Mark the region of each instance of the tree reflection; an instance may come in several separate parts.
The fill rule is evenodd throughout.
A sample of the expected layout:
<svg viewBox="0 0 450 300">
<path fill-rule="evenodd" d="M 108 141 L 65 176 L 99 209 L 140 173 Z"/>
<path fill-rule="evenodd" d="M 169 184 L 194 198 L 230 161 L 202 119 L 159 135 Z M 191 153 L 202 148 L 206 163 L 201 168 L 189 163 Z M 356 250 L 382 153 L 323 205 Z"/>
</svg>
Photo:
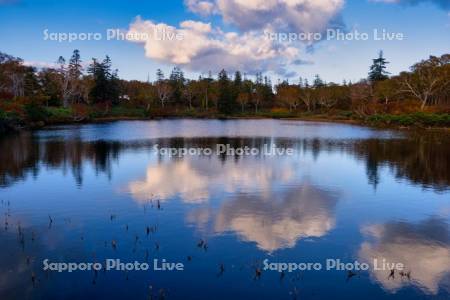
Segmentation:
<svg viewBox="0 0 450 300">
<path fill-rule="evenodd" d="M 40 141 L 35 139 L 32 134 L 25 132 L 19 134 L 0 139 L 0 186 L 6 187 L 20 180 L 24 180 L 28 175 L 38 176 L 39 172 L 44 168 L 61 169 L 65 172 L 70 169 L 78 185 L 82 185 L 83 164 L 91 163 L 95 168 L 97 174 L 104 173 L 111 176 L 111 165 L 112 161 L 118 158 L 123 144 L 116 142 L 107 142 L 103 141 L 85 142 L 79 139 L 69 140 L 56 140 Z"/>
<path fill-rule="evenodd" d="M 450 185 L 450 157 L 447 152 L 450 148 L 450 136 L 443 134 L 414 134 L 406 139 L 393 139 L 379 140 L 375 139 L 360 141 L 354 144 L 351 150 L 356 156 L 367 161 L 367 165 L 369 177 L 375 185 L 378 180 L 378 167 L 385 165 L 390 168 L 397 178 L 402 179 L 406 179 L 415 184 L 418 184 L 424 187 L 431 187 L 440 191 L 448 189 Z"/>
<path fill-rule="evenodd" d="M 450 185 L 450 157 L 447 150 L 450 149 L 450 135 L 443 133 L 422 132 L 409 134 L 406 138 L 398 139 L 375 139 L 353 140 L 323 140 L 319 142 L 316 140 L 302 140 L 304 150 L 313 153 L 316 158 L 321 151 L 343 151 L 355 157 L 359 160 L 365 160 L 368 182 L 376 188 L 381 181 L 380 174 L 381 167 L 388 167 L 397 179 L 405 179 L 414 184 L 420 185 L 425 188 L 431 188 L 437 191 L 444 191 L 448 189 Z"/>
<path fill-rule="evenodd" d="M 0 139 L 0 186 L 9 186 L 18 180 L 22 180 L 29 174 L 38 174 L 38 169 L 37 163 L 39 160 L 39 146 L 32 138 L 31 134 L 27 132 L 22 132 L 22 133 Z"/>
<path fill-rule="evenodd" d="M 342 152 L 350 154 L 359 160 L 365 161 L 367 172 L 368 182 L 376 188 L 382 179 L 379 171 L 384 167 L 388 167 L 395 176 L 400 179 L 405 179 L 414 184 L 440 191 L 447 190 L 450 185 L 450 157 L 447 152 L 450 147 L 450 136 L 443 134 L 436 134 L 428 132 L 423 134 L 412 134 L 406 138 L 349 140 L 299 139 L 256 138 L 168 138 L 142 141 L 138 142 L 104 141 L 100 140 L 90 141 L 84 141 L 80 138 L 66 139 L 51 138 L 47 139 L 40 139 L 31 133 L 26 132 L 6 137 L 0 139 L 0 186 L 6 187 L 29 176 L 37 176 L 42 168 L 54 168 L 71 171 L 76 180 L 77 184 L 81 185 L 83 180 L 83 165 L 89 163 L 93 165 L 97 175 L 102 173 L 111 176 L 111 162 L 117 160 L 126 149 L 149 150 L 153 145 L 158 144 L 162 147 L 178 148 L 201 147 L 215 148 L 217 144 L 229 144 L 233 147 L 242 147 L 246 146 L 262 149 L 264 145 L 274 143 L 280 146 L 295 148 L 300 153 L 311 153 L 315 161 L 319 157 L 321 152 Z M 235 161 L 244 160 L 242 156 L 234 156 L 220 155 L 220 161 L 224 163 L 231 159 Z M 180 161 L 186 158 L 170 157 L 169 161 Z M 168 157 L 158 156 L 160 162 L 167 161 Z M 253 157 L 253 159 L 266 159 L 263 157 Z"/>
</svg>

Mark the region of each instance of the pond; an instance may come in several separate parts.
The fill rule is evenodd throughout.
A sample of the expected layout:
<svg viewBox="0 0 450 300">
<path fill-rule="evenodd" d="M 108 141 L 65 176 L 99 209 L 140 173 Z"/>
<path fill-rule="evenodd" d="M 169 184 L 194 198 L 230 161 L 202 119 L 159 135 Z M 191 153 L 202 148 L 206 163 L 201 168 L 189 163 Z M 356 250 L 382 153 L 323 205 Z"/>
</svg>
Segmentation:
<svg viewBox="0 0 450 300">
<path fill-rule="evenodd" d="M 345 299 L 350 297 L 369 299 L 448 299 L 450 295 L 450 136 L 444 133 L 377 130 L 351 125 L 278 120 L 186 120 L 128 121 L 82 125 L 56 126 L 43 130 L 21 133 L 0 138 L 0 299 L 74 299 L 78 298 L 143 299 Z M 101 269 L 80 270 L 89 263 L 101 265 Z M 120 259 L 121 264 L 107 270 L 106 264 Z M 68 263 L 72 263 L 78 270 L 62 270 Z M 168 270 L 177 264 L 181 270 Z"/>
</svg>

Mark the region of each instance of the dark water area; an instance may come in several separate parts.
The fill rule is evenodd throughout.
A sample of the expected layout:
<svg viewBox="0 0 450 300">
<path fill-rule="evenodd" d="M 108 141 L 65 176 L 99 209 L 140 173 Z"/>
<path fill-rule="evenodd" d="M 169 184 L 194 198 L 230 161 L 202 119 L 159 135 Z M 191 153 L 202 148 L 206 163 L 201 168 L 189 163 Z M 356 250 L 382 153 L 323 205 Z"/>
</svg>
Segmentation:
<svg viewBox="0 0 450 300">
<path fill-rule="evenodd" d="M 166 120 L 162 121 L 128 121 L 87 125 L 59 126 L 37 131 L 0 137 L 0 299 L 76 299 L 80 298 L 141 299 L 450 299 L 450 135 L 445 133 L 381 131 L 352 125 L 273 120 Z M 45 259 L 57 263 L 104 263 L 108 259 L 119 259 L 123 262 L 148 262 L 152 270 L 113 270 L 61 272 L 43 269 Z M 228 145 L 234 149 L 247 147 L 261 150 L 253 155 L 205 153 L 170 155 L 156 149 L 216 149 L 217 145 Z M 280 272 L 266 266 L 271 263 L 321 264 L 323 269 Z M 327 269 L 327 262 L 368 263 L 369 270 Z M 160 262 L 183 263 L 184 271 L 153 271 L 154 259 Z M 293 150 L 292 154 L 265 155 L 265 150 L 275 147 Z M 392 270 L 392 263 L 402 263 L 404 270 Z"/>
</svg>

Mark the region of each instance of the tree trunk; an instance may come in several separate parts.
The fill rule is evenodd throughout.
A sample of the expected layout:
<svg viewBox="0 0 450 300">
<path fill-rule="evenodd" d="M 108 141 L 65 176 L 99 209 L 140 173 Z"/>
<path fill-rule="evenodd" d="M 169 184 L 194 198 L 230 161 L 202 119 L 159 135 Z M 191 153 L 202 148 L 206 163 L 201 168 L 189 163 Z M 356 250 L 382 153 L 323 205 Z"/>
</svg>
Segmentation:
<svg viewBox="0 0 450 300">
<path fill-rule="evenodd" d="M 423 99 L 425 100 L 422 100 L 421 109 L 423 111 L 426 105 L 427 101 L 427 99 Z"/>
</svg>

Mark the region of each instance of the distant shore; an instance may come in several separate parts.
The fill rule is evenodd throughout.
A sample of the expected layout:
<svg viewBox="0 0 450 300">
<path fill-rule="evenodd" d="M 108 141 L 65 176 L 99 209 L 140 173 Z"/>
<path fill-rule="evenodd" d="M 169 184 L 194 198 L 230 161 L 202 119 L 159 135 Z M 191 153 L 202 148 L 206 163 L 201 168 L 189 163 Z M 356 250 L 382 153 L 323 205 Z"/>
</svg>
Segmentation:
<svg viewBox="0 0 450 300">
<path fill-rule="evenodd" d="M 50 109 L 47 118 L 40 120 L 25 120 L 14 118 L 6 118 L 0 119 L 0 133 L 5 133 L 23 130 L 24 129 L 37 129 L 44 128 L 48 126 L 74 124 L 90 124 L 97 123 L 130 120 L 153 120 L 176 119 L 188 118 L 191 119 L 219 119 L 223 120 L 230 119 L 269 119 L 292 120 L 315 122 L 326 122 L 364 126 L 375 128 L 398 129 L 436 129 L 448 131 L 450 128 L 450 114 L 419 113 L 403 114 L 399 115 L 383 114 L 373 115 L 365 117 L 354 116 L 349 112 L 338 112 L 334 114 L 313 114 L 293 112 L 276 112 L 264 111 L 257 113 L 223 115 L 211 112 L 197 113 L 193 113 L 189 111 L 183 111 L 167 113 L 147 113 L 143 111 L 134 110 L 131 112 L 112 111 L 102 115 L 86 117 L 74 117 L 69 114 L 53 113 Z"/>
</svg>

